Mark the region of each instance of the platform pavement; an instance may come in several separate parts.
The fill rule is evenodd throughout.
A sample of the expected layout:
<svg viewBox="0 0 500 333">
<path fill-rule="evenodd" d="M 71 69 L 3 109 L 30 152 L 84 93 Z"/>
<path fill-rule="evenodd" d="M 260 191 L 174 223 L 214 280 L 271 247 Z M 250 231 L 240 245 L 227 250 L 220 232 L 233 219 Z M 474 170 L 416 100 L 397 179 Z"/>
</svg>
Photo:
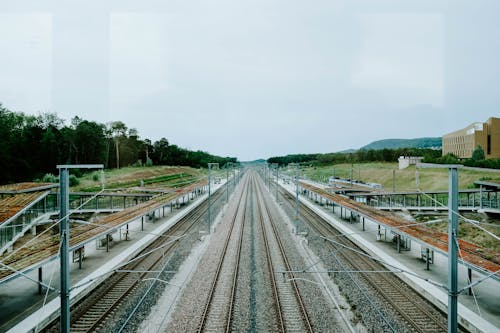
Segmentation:
<svg viewBox="0 0 500 333">
<path fill-rule="evenodd" d="M 127 261 L 139 252 L 159 234 L 163 233 L 207 198 L 208 193 L 196 198 L 193 202 L 181 209 L 168 214 L 152 223 L 144 223 L 144 232 L 141 231 L 141 222 L 140 218 L 129 224 L 130 239 L 119 241 L 106 252 L 105 250 L 97 250 L 95 246 L 87 243 L 82 268 L 78 269 L 78 263 L 71 263 L 71 285 L 87 283 L 71 292 L 71 302 L 81 298 L 100 282 L 100 280 L 92 280 L 116 267 L 121 263 Z M 27 279 L 20 277 L 0 286 L 0 331 L 6 331 L 10 333 L 21 333 L 33 331 L 37 324 L 47 322 L 58 316 L 60 307 L 60 299 L 55 293 L 51 293 L 44 306 L 45 287 L 42 295 L 38 295 L 38 286 Z M 51 286 L 59 289 L 59 262 L 56 260 L 44 266 L 44 283 L 49 283 L 50 275 L 53 275 Z M 39 279 L 36 270 L 27 274 L 35 280 Z M 225 185 L 225 180 L 213 188 L 213 192 Z M 118 233 L 113 235 L 114 239 L 119 239 Z"/>
<path fill-rule="evenodd" d="M 315 211 L 370 254 L 392 265 L 439 283 L 443 285 L 447 285 L 447 257 L 434 252 L 434 262 L 428 272 L 424 261 L 420 259 L 420 247 L 419 243 L 413 243 L 410 251 L 403 251 L 399 254 L 392 244 L 392 235 L 387 230 L 387 241 L 383 237 L 377 242 L 377 224 L 367 219 L 365 221 L 365 227 L 366 231 L 362 231 L 361 223 L 351 223 L 341 220 L 338 211 L 333 215 L 331 205 L 327 208 L 318 205 L 300 195 L 300 201 Z M 489 279 L 480 284 L 474 289 L 481 315 L 479 315 L 473 296 L 461 294 L 459 298 L 459 305 L 458 310 L 459 322 L 472 331 L 489 333 L 500 332 L 500 282 Z M 438 307 L 446 312 L 448 299 L 447 291 L 412 275 L 405 273 L 398 275 L 420 293 L 429 299 Z M 467 270 L 464 266 L 459 264 L 459 289 L 467 285 Z M 295 196 L 295 186 L 291 184 L 281 184 L 286 190 Z M 483 275 L 473 271 L 472 276 L 473 281 L 480 279 Z M 382 237 L 384 234 L 382 226 Z"/>
</svg>

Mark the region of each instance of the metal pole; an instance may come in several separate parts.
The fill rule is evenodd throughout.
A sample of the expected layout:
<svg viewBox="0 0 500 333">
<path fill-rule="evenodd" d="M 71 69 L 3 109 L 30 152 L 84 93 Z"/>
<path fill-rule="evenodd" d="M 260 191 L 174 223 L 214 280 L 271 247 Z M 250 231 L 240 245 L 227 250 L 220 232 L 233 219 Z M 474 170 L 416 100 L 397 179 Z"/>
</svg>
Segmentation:
<svg viewBox="0 0 500 333">
<path fill-rule="evenodd" d="M 350 175 L 350 186 L 352 189 L 353 182 L 352 177 L 353 179 L 353 164 L 351 164 Z"/>
<path fill-rule="evenodd" d="M 449 203 L 448 218 L 449 222 L 448 231 L 448 291 L 449 295 L 448 300 L 448 333 L 456 333 L 458 329 L 457 313 L 458 297 L 458 269 L 457 256 L 458 248 L 457 244 L 458 228 L 458 170 L 456 166 L 449 168 Z"/>
<path fill-rule="evenodd" d="M 209 162 L 208 167 L 208 232 L 210 235 L 211 231 L 211 165 Z"/>
<path fill-rule="evenodd" d="M 392 192 L 395 192 L 395 175 L 396 171 L 397 170 L 393 169 L 393 175 L 392 188 Z"/>
<path fill-rule="evenodd" d="M 69 292 L 70 287 L 69 264 L 69 227 L 67 213 L 68 215 L 69 199 L 69 192 L 68 169 L 62 168 L 60 171 L 60 187 L 59 191 L 60 199 L 60 232 L 61 242 L 60 265 L 60 282 L 61 286 L 60 297 L 61 302 L 60 317 L 61 317 L 60 324 L 60 332 L 65 333 L 69 333 L 70 329 L 70 315 Z"/>
<path fill-rule="evenodd" d="M 296 175 L 295 179 L 296 185 L 296 209 L 295 216 L 296 232 L 298 235 L 299 231 L 300 224 L 299 217 L 299 176 L 298 165 L 296 165 Z"/>
<path fill-rule="evenodd" d="M 279 176 L 279 167 L 277 164 L 276 171 L 276 201 L 278 201 L 278 192 Z"/>
<path fill-rule="evenodd" d="M 479 201 L 480 209 L 483 209 L 483 187 L 484 186 L 480 185 L 480 197 Z"/>
</svg>

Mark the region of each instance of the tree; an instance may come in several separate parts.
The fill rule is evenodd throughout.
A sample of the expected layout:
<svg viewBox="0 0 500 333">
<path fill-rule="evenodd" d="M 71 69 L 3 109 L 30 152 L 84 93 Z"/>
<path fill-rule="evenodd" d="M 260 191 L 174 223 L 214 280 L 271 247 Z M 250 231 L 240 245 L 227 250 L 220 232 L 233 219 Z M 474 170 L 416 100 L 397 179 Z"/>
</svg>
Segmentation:
<svg viewBox="0 0 500 333">
<path fill-rule="evenodd" d="M 154 154 L 153 162 L 157 165 L 167 164 L 169 144 L 168 140 L 165 138 L 161 138 L 160 140 L 155 142 L 153 146 L 153 150 Z"/>
<path fill-rule="evenodd" d="M 127 127 L 123 122 L 119 121 L 115 121 L 110 124 L 110 126 L 115 146 L 116 160 L 116 167 L 120 169 L 120 155 L 119 148 L 120 142 L 126 135 L 127 131 Z"/>
<path fill-rule="evenodd" d="M 485 154 L 483 149 L 480 144 L 474 150 L 472 154 L 472 160 L 477 161 L 484 160 L 485 158 Z"/>
</svg>

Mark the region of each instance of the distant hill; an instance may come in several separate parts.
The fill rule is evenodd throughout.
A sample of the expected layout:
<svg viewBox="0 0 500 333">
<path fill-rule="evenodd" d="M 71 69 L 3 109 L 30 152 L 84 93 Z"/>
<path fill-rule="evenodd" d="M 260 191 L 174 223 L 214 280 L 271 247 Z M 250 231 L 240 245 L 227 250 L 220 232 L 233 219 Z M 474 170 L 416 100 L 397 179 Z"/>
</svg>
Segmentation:
<svg viewBox="0 0 500 333">
<path fill-rule="evenodd" d="M 248 161 L 243 161 L 240 163 L 245 164 L 257 164 L 264 163 L 268 162 L 264 159 L 256 159 L 258 160 Z"/>
<path fill-rule="evenodd" d="M 442 137 L 429 137 L 427 138 L 403 139 L 387 139 L 375 141 L 365 146 L 360 148 L 360 150 L 375 150 L 386 149 L 409 148 L 433 148 L 440 149 L 442 146 Z"/>
</svg>

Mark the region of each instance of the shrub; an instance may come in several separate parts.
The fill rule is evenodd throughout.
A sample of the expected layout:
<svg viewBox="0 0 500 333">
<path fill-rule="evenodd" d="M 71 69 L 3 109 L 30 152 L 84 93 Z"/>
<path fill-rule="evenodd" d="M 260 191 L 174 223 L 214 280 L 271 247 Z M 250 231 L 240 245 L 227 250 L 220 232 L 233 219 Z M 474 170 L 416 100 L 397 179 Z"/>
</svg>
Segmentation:
<svg viewBox="0 0 500 333">
<path fill-rule="evenodd" d="M 92 176 L 92 180 L 96 182 L 100 180 L 100 174 L 96 172 L 94 172 Z"/>
<path fill-rule="evenodd" d="M 42 178 L 42 182 L 49 183 L 57 183 L 58 181 L 58 177 L 50 173 L 46 173 Z"/>
<path fill-rule="evenodd" d="M 74 175 L 70 175 L 69 178 L 69 186 L 71 187 L 79 185 L 79 183 L 80 183 L 78 178 Z"/>
<path fill-rule="evenodd" d="M 145 165 L 146 167 L 150 167 L 153 166 L 153 161 L 149 158 L 147 158 Z"/>
</svg>

